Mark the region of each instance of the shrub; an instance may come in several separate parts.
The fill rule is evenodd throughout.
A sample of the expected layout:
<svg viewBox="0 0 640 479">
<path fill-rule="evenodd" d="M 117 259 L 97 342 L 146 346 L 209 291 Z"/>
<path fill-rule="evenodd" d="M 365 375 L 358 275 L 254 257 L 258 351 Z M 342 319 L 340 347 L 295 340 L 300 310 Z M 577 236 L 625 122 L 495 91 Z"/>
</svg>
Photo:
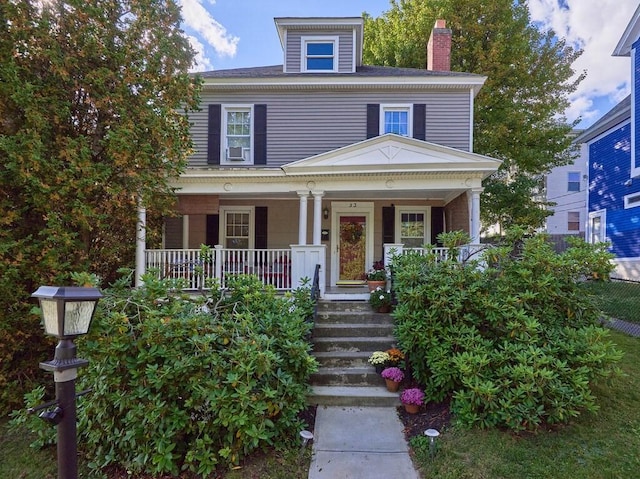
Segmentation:
<svg viewBox="0 0 640 479">
<path fill-rule="evenodd" d="M 566 422 L 583 411 L 593 411 L 598 407 L 589 386 L 596 380 L 616 372 L 615 363 L 621 356 L 608 339 L 608 331 L 599 326 L 599 311 L 577 283 L 588 272 L 606 273 L 610 256 L 600 248 L 581 243 L 576 250 L 560 255 L 554 253 L 542 235 L 527 238 L 516 234 L 513 243 L 488 249 L 478 261 L 459 262 L 454 254 L 447 261 L 436 262 L 434 258 L 411 255 L 396 258 L 393 264 L 398 297 L 395 332 L 400 348 L 407 353 L 414 378 L 425 387 L 427 401 L 453 396 L 452 408 L 460 422 L 471 425 L 507 427 L 516 430 L 534 430 L 544 423 Z"/>
<path fill-rule="evenodd" d="M 186 469 L 204 477 L 213 473 L 218 464 L 233 464 L 255 449 L 297 440 L 296 433 L 302 428 L 297 414 L 305 408 L 309 376 L 317 368 L 305 338 L 309 333 L 310 290 L 280 297 L 272 286 L 264 286 L 253 277 L 239 276 L 230 280 L 231 293 L 227 298 L 214 288 L 208 295 L 193 298 L 179 292 L 180 281 L 155 280 L 149 273 L 144 287 L 130 291 L 125 280 L 106 292 L 90 334 L 78 345 L 82 356 L 90 360 L 89 366 L 82 371 L 80 387 L 91 387 L 94 391 L 78 404 L 80 442 L 90 460 L 90 467 L 97 470 L 114 464 L 135 473 L 158 474 L 175 474 Z"/>
</svg>

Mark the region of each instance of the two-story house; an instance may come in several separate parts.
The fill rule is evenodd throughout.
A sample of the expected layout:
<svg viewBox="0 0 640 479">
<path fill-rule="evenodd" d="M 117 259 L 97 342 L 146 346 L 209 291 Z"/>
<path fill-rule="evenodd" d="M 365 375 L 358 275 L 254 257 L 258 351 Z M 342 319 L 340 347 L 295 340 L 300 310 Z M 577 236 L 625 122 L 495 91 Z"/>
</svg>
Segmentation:
<svg viewBox="0 0 640 479">
<path fill-rule="evenodd" d="M 610 242 L 612 252 L 615 256 L 616 270 L 613 275 L 622 278 L 640 280 L 640 148 L 638 144 L 638 129 L 640 122 L 640 7 L 638 7 L 614 51 L 613 56 L 631 56 L 631 94 L 623 100 L 577 138 L 576 142 L 582 145 L 582 154 L 588 167 L 589 184 L 588 189 L 588 214 L 586 230 L 587 240 L 592 243 L 604 241 Z"/>
<path fill-rule="evenodd" d="M 336 18 L 282 18 L 274 19 L 285 57 L 282 65 L 203 72 L 202 111 L 191 116 L 195 152 L 185 173 L 175 181 L 180 217 L 166 219 L 163 250 L 145 250 L 143 233 L 139 240 L 138 267 L 172 271 L 194 258 L 201 243 L 215 247 L 215 257 L 205 270 L 222 281 L 228 273 L 251 273 L 283 290 L 298 286 L 301 277 L 313 277 L 316 263 L 320 265 L 320 288 L 363 283 L 364 273 L 393 248 L 413 248 L 436 242 L 436 236 L 442 231 L 463 230 L 479 243 L 481 181 L 498 168 L 500 161 L 473 153 L 473 102 L 486 77 L 450 71 L 451 30 L 439 19 L 428 42 L 429 63 L 424 70 L 362 65 L 363 19 L 358 17 Z M 145 220 L 141 213 L 141 233 Z"/>
</svg>

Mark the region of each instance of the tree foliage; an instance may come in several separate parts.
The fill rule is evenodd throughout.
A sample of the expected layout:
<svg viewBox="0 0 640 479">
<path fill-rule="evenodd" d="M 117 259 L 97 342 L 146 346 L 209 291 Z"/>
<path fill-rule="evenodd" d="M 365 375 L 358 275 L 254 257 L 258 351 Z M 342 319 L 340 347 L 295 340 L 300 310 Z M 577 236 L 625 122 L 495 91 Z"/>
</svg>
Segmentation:
<svg viewBox="0 0 640 479">
<path fill-rule="evenodd" d="M 483 212 L 492 211 L 499 217 L 517 218 L 518 222 L 527 221 L 530 226 L 540 226 L 545 216 L 539 212 L 525 215 L 507 210 L 526 204 L 529 209 L 540 208 L 541 204 L 531 200 L 532 192 L 520 187 L 529 181 L 535 182 L 551 168 L 570 162 L 573 157 L 570 134 L 573 124 L 566 120 L 564 113 L 569 104 L 568 98 L 585 75 L 575 75 L 571 65 L 581 53 L 569 46 L 551 30 L 542 31 L 531 21 L 526 0 L 494 0 L 479 2 L 461 2 L 453 0 L 391 0 L 391 8 L 377 19 L 366 15 L 364 57 L 366 63 L 403 67 L 426 68 L 426 44 L 436 19 L 443 18 L 452 32 L 451 70 L 484 75 L 488 78 L 475 100 L 474 151 L 503 160 L 499 173 L 484 183 L 488 187 L 496 182 L 507 184 L 517 182 L 517 186 L 504 191 L 493 190 L 494 194 L 510 194 L 518 199 L 484 204 Z M 483 217 L 484 221 L 496 219 Z"/>
<path fill-rule="evenodd" d="M 30 366 L 19 361 L 15 351 L 33 352 L 40 343 L 36 317 L 28 314 L 27 297 L 40 283 L 66 283 L 72 271 L 93 271 L 107 280 L 114 280 L 117 269 L 134 261 L 137 201 L 152 206 L 160 214 L 173 196 L 168 180 L 181 172 L 190 150 L 188 119 L 183 113 L 197 107 L 199 84 L 187 74 L 194 55 L 180 27 L 180 12 L 174 1 L 146 0 L 80 0 L 60 1 L 10 0 L 0 3 L 0 211 L 0 297 L 7 303 L 0 317 L 1 342 L 14 345 L 2 353 L 0 388 L 7 392 L 5 371 L 27 371 Z"/>
<path fill-rule="evenodd" d="M 545 424 L 566 423 L 585 411 L 595 411 L 599 406 L 590 388 L 594 383 L 617 372 L 616 363 L 622 356 L 609 339 L 609 333 L 599 322 L 600 312 L 580 281 L 586 278 L 607 278 L 613 268 L 605 244 L 592 245 L 576 240 L 565 253 L 555 254 L 543 235 L 525 238 L 520 230 L 511 230 L 504 244 L 486 250 L 480 259 L 461 262 L 452 254 L 445 261 L 435 262 L 435 256 L 408 255 L 394 259 L 395 283 L 398 299 L 395 333 L 400 347 L 407 354 L 415 379 L 425 386 L 427 401 L 453 397 L 452 408 L 460 422 L 468 426 L 505 427 L 515 430 L 536 430 Z"/>
</svg>

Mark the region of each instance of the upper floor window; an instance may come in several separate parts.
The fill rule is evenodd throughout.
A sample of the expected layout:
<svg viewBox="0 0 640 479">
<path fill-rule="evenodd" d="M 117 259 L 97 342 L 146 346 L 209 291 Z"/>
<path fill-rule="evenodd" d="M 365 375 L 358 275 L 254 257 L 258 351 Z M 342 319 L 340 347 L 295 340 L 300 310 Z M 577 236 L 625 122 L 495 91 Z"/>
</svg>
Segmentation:
<svg viewBox="0 0 640 479">
<path fill-rule="evenodd" d="M 380 122 L 381 130 L 380 134 L 393 133 L 402 136 L 412 136 L 412 105 L 381 105 L 380 112 L 381 117 Z"/>
<path fill-rule="evenodd" d="M 252 133 L 253 129 L 252 120 L 252 106 L 236 106 L 230 105 L 224 106 L 223 119 L 223 125 L 222 130 L 224 135 L 223 146 L 223 158 L 225 162 L 236 162 L 249 161 L 253 158 L 251 154 L 252 148 Z"/>
<path fill-rule="evenodd" d="M 580 172 L 568 172 L 568 184 L 567 191 L 570 192 L 577 192 L 581 191 L 580 184 Z"/>
<path fill-rule="evenodd" d="M 303 71 L 310 72 L 334 72 L 338 70 L 338 59 L 337 57 L 338 37 L 306 37 L 302 39 Z"/>
</svg>

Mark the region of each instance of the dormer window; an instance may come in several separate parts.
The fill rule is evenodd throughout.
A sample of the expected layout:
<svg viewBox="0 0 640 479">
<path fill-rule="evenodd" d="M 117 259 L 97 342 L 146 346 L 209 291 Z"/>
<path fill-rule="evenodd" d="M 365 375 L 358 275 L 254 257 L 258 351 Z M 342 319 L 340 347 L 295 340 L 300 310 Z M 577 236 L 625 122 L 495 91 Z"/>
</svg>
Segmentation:
<svg viewBox="0 0 640 479">
<path fill-rule="evenodd" d="M 302 44 L 303 71 L 308 72 L 334 72 L 338 71 L 338 37 L 324 37 L 302 37 Z"/>
</svg>

